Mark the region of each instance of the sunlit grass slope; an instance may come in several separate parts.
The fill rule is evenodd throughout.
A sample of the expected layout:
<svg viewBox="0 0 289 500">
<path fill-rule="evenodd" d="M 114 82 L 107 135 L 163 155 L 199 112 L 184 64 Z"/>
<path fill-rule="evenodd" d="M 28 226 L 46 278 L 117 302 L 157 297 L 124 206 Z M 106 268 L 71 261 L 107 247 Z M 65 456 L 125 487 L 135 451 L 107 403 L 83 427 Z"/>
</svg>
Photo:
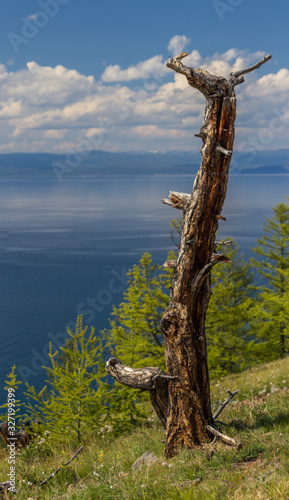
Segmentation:
<svg viewBox="0 0 289 500">
<path fill-rule="evenodd" d="M 128 435 L 114 438 L 107 428 L 99 435 L 92 435 L 89 443 L 84 443 L 84 450 L 67 467 L 63 467 L 44 487 L 37 488 L 37 484 L 71 458 L 77 449 L 76 445 L 55 444 L 48 438 L 38 440 L 18 454 L 16 468 L 18 499 L 71 499 L 130 500 L 140 499 L 191 500 L 230 499 L 243 500 L 289 499 L 289 357 L 236 375 L 212 381 L 212 405 L 214 410 L 227 395 L 227 389 L 234 390 L 239 388 L 240 392 L 235 399 L 223 412 L 220 417 L 223 432 L 241 441 L 243 446 L 239 451 L 218 442 L 193 450 L 182 451 L 177 457 L 168 461 L 164 459 L 164 433 L 154 415 L 147 424 Z M 155 454 L 159 460 L 132 472 L 131 465 L 146 451 Z M 6 481 L 9 468 L 7 452 L 4 445 L 1 450 L 1 481 Z"/>
</svg>

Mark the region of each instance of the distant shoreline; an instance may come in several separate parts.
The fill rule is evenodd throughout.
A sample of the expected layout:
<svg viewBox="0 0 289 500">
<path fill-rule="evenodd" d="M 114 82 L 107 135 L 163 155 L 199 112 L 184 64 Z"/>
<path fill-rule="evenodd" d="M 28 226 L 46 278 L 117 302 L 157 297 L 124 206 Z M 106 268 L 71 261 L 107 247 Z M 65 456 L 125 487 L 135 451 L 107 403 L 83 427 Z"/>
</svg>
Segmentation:
<svg viewBox="0 0 289 500">
<path fill-rule="evenodd" d="M 171 178 L 175 177 L 178 178 L 191 177 L 196 175 L 196 172 L 192 171 L 191 173 L 165 173 L 167 174 L 155 173 L 156 174 L 150 173 L 146 174 L 144 173 L 136 174 L 138 173 L 130 174 L 120 174 L 102 175 L 98 174 L 92 175 L 75 176 L 67 174 L 63 179 L 63 182 L 68 181 L 74 181 L 101 180 L 108 180 L 112 179 L 117 180 L 117 179 L 122 180 L 136 178 L 165 178 L 169 177 Z M 11 176 L 0 176 L 0 181 L 43 181 L 54 181 L 59 183 L 58 179 L 54 175 L 48 176 L 17 176 L 19 175 Z M 247 176 L 253 176 L 255 177 L 260 176 L 273 177 L 277 176 L 280 177 L 289 175 L 289 172 L 275 173 L 270 172 L 266 173 L 256 172 L 233 172 L 235 171 L 229 173 L 230 176 L 238 176 L 242 177 Z"/>
<path fill-rule="evenodd" d="M 14 153 L 0 154 L 0 179 L 55 179 L 61 182 L 68 178 L 77 179 L 122 178 L 141 176 L 176 176 L 195 175 L 200 167 L 201 159 L 200 153 L 185 151 L 174 151 L 161 153 L 133 152 L 127 152 L 111 153 L 99 150 L 94 150 L 83 153 L 75 151 L 66 154 L 36 153 Z M 289 175 L 289 148 L 285 150 L 240 152 L 234 151 L 231 164 L 230 175 Z"/>
</svg>

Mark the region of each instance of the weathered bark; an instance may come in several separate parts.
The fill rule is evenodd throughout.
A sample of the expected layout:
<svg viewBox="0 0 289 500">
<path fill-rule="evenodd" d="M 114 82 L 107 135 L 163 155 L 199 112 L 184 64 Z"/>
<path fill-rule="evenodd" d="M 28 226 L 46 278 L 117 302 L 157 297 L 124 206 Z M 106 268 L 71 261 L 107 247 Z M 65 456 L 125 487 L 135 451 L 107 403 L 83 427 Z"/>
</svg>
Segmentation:
<svg viewBox="0 0 289 500">
<path fill-rule="evenodd" d="M 204 119 L 199 135 L 203 142 L 201 166 L 196 177 L 192 194 L 183 209 L 183 228 L 180 249 L 171 292 L 171 302 L 162 319 L 161 326 L 166 342 L 166 362 L 168 373 L 177 376 L 177 380 L 169 384 L 169 407 L 166 433 L 166 456 L 173 456 L 179 447 L 186 446 L 190 448 L 209 439 L 208 427 L 212 422 L 205 328 L 205 319 L 210 296 L 210 270 L 218 260 L 214 255 L 215 237 L 227 189 L 229 169 L 234 139 L 234 126 L 236 115 L 236 101 L 234 87 L 243 81 L 242 75 L 259 66 L 233 74 L 227 79 L 214 76 L 203 70 L 184 67 L 181 61 L 188 53 L 183 53 L 167 62 L 167 66 L 187 77 L 188 83 L 206 96 L 206 105 Z"/>
<path fill-rule="evenodd" d="M 168 380 L 176 380 L 176 377 L 168 375 L 158 368 L 153 367 L 134 369 L 125 365 L 119 360 L 115 358 L 110 358 L 106 364 L 106 371 L 112 375 L 115 380 L 124 385 L 143 391 L 149 390 L 151 402 L 157 414 L 157 415 L 166 430 L 168 406 Z"/>
<path fill-rule="evenodd" d="M 205 332 L 205 318 L 211 292 L 210 281 L 210 272 L 215 263 L 229 261 L 227 257 L 215 253 L 215 239 L 219 220 L 226 220 L 221 213 L 226 194 L 229 170 L 234 140 L 234 126 L 236 115 L 236 101 L 234 87 L 244 81 L 243 75 L 259 67 L 272 57 L 268 56 L 250 68 L 230 74 L 228 79 L 214 76 L 203 70 L 186 67 L 180 62 L 188 53 L 183 53 L 176 57 L 168 59 L 168 67 L 186 76 L 189 84 L 200 91 L 206 98 L 204 121 L 199 134 L 195 134 L 202 139 L 202 162 L 194 183 L 192 194 L 171 191 L 168 199 L 163 199 L 162 202 L 183 211 L 183 227 L 179 253 L 177 261 L 169 261 L 164 265 L 175 269 L 172 283 L 170 304 L 162 318 L 161 327 L 165 340 L 165 354 L 167 370 L 172 379 L 166 379 L 167 389 L 162 393 L 158 391 L 158 400 L 163 399 L 161 407 L 168 410 L 162 412 L 162 420 L 166 427 L 166 456 L 170 457 L 176 454 L 178 449 L 184 446 L 191 448 L 208 440 L 211 434 L 210 426 L 213 422 L 211 411 L 206 339 Z M 155 368 L 149 368 L 153 380 L 155 384 L 154 388 L 147 387 L 150 392 L 158 388 Z M 122 383 L 127 383 L 115 376 L 109 364 L 107 370 Z M 132 379 L 126 385 L 135 386 Z M 160 413 L 158 406 L 155 410 Z"/>
</svg>

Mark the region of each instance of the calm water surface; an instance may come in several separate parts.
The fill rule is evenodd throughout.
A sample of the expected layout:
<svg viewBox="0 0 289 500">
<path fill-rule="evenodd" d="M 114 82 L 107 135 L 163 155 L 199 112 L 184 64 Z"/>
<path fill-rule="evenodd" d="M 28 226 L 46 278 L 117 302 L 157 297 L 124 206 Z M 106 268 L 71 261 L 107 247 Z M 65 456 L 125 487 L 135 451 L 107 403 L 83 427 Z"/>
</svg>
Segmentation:
<svg viewBox="0 0 289 500">
<path fill-rule="evenodd" d="M 190 192 L 193 182 L 191 177 L 151 177 L 118 179 L 66 180 L 60 184 L 55 181 L 3 181 L 0 187 L 0 274 L 1 278 L 0 319 L 1 344 L 0 389 L 6 374 L 14 363 L 17 367 L 22 380 L 41 388 L 46 374 L 40 366 L 47 364 L 48 342 L 53 341 L 56 346 L 62 345 L 66 337 L 66 327 L 73 324 L 78 313 L 83 313 L 86 321 L 95 326 L 97 332 L 108 326 L 108 318 L 113 305 L 120 302 L 125 285 L 124 275 L 139 259 L 145 250 L 152 253 L 154 260 L 161 264 L 165 261 L 168 250 L 173 247 L 169 233 L 169 221 L 181 213 L 161 204 L 160 199 L 168 196 L 169 190 Z M 289 176 L 253 176 L 236 175 L 231 177 L 223 214 L 227 218 L 227 222 L 220 221 L 219 238 L 230 236 L 236 240 L 247 258 L 250 253 L 250 247 L 255 245 L 256 237 L 261 235 L 263 221 L 272 214 L 272 206 L 285 200 L 289 192 Z"/>
</svg>

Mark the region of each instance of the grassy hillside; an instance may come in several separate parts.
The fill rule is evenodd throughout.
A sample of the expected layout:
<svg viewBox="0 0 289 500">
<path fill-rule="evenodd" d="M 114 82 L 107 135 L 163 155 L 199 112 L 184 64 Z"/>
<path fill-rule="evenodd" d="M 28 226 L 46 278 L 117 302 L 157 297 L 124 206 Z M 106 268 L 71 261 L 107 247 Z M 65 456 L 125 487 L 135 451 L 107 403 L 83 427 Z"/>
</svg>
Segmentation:
<svg viewBox="0 0 289 500">
<path fill-rule="evenodd" d="M 232 391 L 239 388 L 240 392 L 232 403 L 221 414 L 224 432 L 242 442 L 243 446 L 239 451 L 217 442 L 198 449 L 182 451 L 177 457 L 167 462 L 164 458 L 164 432 L 153 415 L 149 423 L 131 434 L 114 439 L 107 430 L 98 436 L 92 436 L 79 456 L 41 488 L 35 486 L 73 456 L 77 448 L 62 445 L 55 446 L 48 438 L 39 440 L 20 452 L 17 458 L 16 468 L 18 499 L 98 499 L 102 500 L 154 499 L 158 500 L 191 499 L 205 500 L 216 499 L 255 500 L 277 499 L 289 499 L 289 357 L 236 375 L 213 381 L 212 390 L 212 405 L 214 410 L 226 397 L 228 388 Z M 131 464 L 146 451 L 154 453 L 159 460 L 136 471 L 131 471 Z M 6 481 L 9 468 L 5 446 L 1 450 L 1 481 Z"/>
</svg>

